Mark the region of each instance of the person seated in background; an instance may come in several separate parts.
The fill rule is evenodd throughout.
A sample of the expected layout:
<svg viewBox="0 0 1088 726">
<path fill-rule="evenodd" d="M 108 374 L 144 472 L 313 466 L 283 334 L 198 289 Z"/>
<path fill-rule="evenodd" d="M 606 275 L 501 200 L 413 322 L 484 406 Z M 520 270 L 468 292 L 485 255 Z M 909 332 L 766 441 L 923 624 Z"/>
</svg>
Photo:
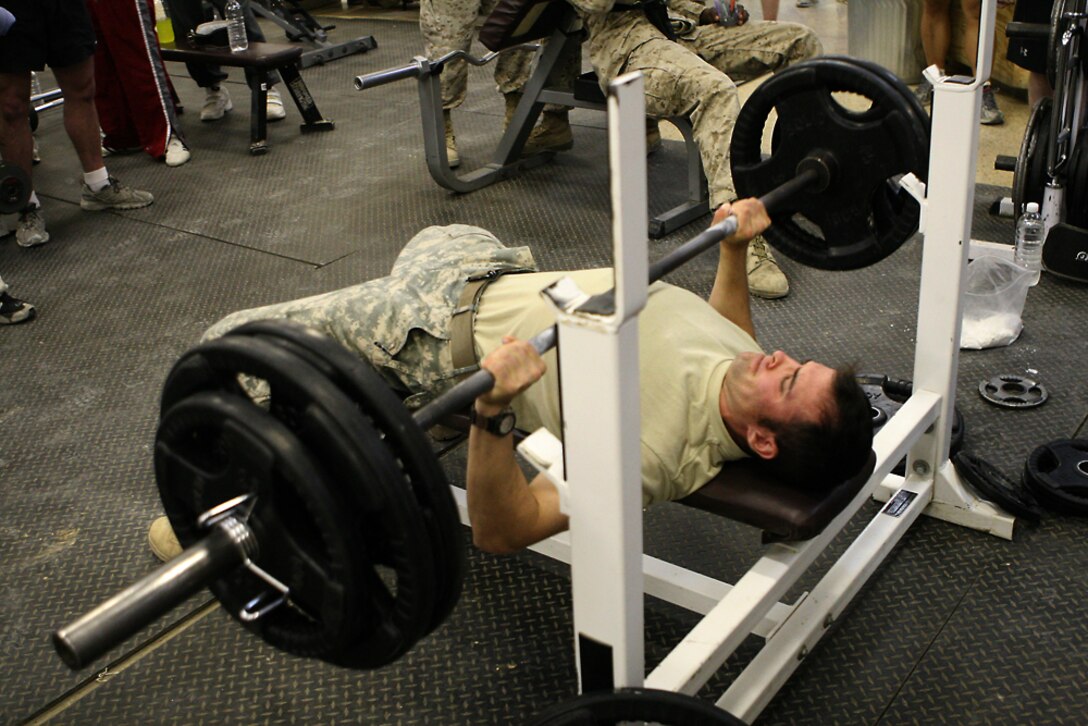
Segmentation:
<svg viewBox="0 0 1088 726">
<path fill-rule="evenodd" d="M 197 63 L 185 63 L 190 76 L 206 93 L 200 116 L 201 121 L 209 122 L 218 120 L 233 109 L 233 102 L 226 88 L 220 85 L 229 76 L 221 67 Z M 170 18 L 176 38 L 186 38 L 191 30 L 207 20 L 202 3 L 209 2 L 223 17 L 226 0 L 169 0 Z M 274 86 L 281 80 L 277 72 L 267 74 L 268 89 L 267 94 L 267 121 L 283 120 L 287 115 L 280 92 Z M 250 42 L 267 42 L 247 0 L 240 0 L 245 19 L 246 36 Z M 245 76 L 248 85 L 252 88 L 262 80 L 259 73 L 245 67 Z"/>
<path fill-rule="evenodd" d="M 717 10 L 692 0 L 672 0 L 668 4 L 656 2 L 629 5 L 609 0 L 568 0 L 582 15 L 589 34 L 587 42 L 591 63 L 603 88 L 620 74 L 640 70 L 644 76 L 647 116 L 658 118 L 689 115 L 708 183 L 712 208 L 735 198 L 729 163 L 729 143 L 740 105 L 736 83 L 769 73 L 823 53 L 821 43 L 812 30 L 800 24 L 752 20 L 730 27 L 719 25 Z M 762 237 L 757 237 L 749 247 L 747 262 L 748 283 L 751 293 L 764 298 L 781 298 L 789 293 L 789 283 Z M 669 18 L 686 20 L 678 34 Z"/>
<path fill-rule="evenodd" d="M 176 94 L 162 59 L 156 30 L 152 0 L 86 0 L 98 41 L 95 53 L 96 106 L 103 133 L 103 147 L 110 151 L 141 148 L 153 158 L 164 160 L 167 166 L 176 167 L 187 162 L 191 155 L 178 125 Z"/>
<path fill-rule="evenodd" d="M 95 34 L 84 0 L 58 0 L 48 4 L 35 0 L 4 0 L 5 8 L 16 18 L 8 32 L 0 37 L 0 153 L 6 162 L 16 165 L 32 180 L 32 138 L 29 121 L 29 102 L 31 87 L 31 71 L 42 71 L 46 64 L 50 66 L 64 97 L 63 112 L 65 129 L 75 148 L 84 173 L 80 204 L 83 210 L 134 209 L 150 205 L 154 198 L 149 192 L 132 189 L 111 176 L 103 163 L 99 120 L 95 106 L 94 60 Z M 16 233 L 17 245 L 24 247 L 40 246 L 49 240 L 37 195 L 32 190 L 28 207 L 21 212 Z"/>
<path fill-rule="evenodd" d="M 927 66 L 936 66 L 943 74 L 951 41 L 951 0 L 924 0 L 921 21 L 921 38 Z M 965 33 L 970 49 L 971 65 L 970 72 L 973 77 L 976 73 L 976 59 L 981 7 L 981 0 L 961 0 L 965 24 Z M 986 125 L 999 125 L 1004 123 L 1004 116 L 998 106 L 991 83 L 984 83 L 980 123 Z M 924 105 L 931 104 L 933 88 L 927 79 L 921 82 L 914 93 Z"/>
<path fill-rule="evenodd" d="M 423 229 L 401 252 L 389 276 L 309 298 L 237 312 L 214 324 L 203 337 L 212 339 L 255 319 L 289 319 L 318 329 L 368 361 L 411 405 L 437 396 L 480 365 L 495 376 L 495 387 L 476 399 L 469 441 L 466 481 L 474 543 L 487 552 L 514 552 L 564 529 L 568 519 L 559 511 L 558 494 L 543 475 L 528 483 L 515 460 L 509 419 L 528 431 L 543 427 L 561 437 L 560 398 L 553 351 L 542 358 L 526 340 L 555 323 L 554 311 L 538 292 L 562 276 L 570 276 L 588 294 L 612 287 L 612 269 L 539 273 L 527 247 L 507 248 L 489 232 L 478 227 L 453 225 Z M 779 350 L 766 355 L 755 340 L 744 263 L 748 242 L 770 224 L 762 204 L 754 199 L 723 205 L 714 216 L 715 225 L 734 212 L 740 221 L 737 234 L 719 244 L 719 261 L 709 300 L 663 282 L 653 283 L 639 320 L 642 492 L 644 505 L 683 498 L 709 482 L 727 461 L 757 456 L 774 476 L 822 490 L 854 476 L 868 460 L 872 441 L 871 407 L 849 368 L 834 369 L 813 361 L 797 361 Z M 149 534 L 153 551 L 162 555 L 176 554 L 168 521 L 158 519 Z M 460 315 L 472 315 L 472 341 L 457 339 L 453 320 Z M 250 393 L 259 399 L 261 383 L 250 382 Z M 462 363 L 460 350 L 473 351 Z M 486 280 L 481 290 L 469 283 Z"/>
</svg>

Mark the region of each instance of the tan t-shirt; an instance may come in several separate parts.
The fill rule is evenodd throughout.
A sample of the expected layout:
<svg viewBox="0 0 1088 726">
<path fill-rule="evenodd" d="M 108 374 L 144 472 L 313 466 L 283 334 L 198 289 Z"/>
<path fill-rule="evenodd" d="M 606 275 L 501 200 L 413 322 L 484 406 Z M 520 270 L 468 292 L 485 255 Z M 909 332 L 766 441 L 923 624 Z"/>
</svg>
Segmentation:
<svg viewBox="0 0 1088 726">
<path fill-rule="evenodd" d="M 714 310 L 705 300 L 688 291 L 658 281 L 650 287 L 647 305 L 639 317 L 639 340 L 641 415 L 641 467 L 644 505 L 683 498 L 708 482 L 720 469 L 723 462 L 742 458 L 746 455 L 731 438 L 721 418 L 718 405 L 720 389 L 729 365 L 738 352 L 761 350 L 753 337 Z M 475 323 L 474 336 L 479 357 L 498 347 L 504 334 L 527 340 L 556 322 L 552 307 L 538 292 L 560 277 L 569 276 L 588 294 L 603 292 L 614 286 L 612 269 L 521 274 L 503 276 L 486 288 Z M 514 401 L 519 428 L 531 431 L 543 426 L 558 437 L 562 436 L 556 356 L 554 349 L 545 355 L 549 373 Z"/>
</svg>

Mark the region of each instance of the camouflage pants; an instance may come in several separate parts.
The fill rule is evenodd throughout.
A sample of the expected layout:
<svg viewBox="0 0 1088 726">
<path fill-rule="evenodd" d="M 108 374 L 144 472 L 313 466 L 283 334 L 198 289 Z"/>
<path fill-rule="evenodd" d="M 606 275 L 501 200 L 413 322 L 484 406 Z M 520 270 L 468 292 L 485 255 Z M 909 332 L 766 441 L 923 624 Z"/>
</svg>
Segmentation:
<svg viewBox="0 0 1088 726">
<path fill-rule="evenodd" d="M 469 50 L 473 39 L 476 20 L 479 14 L 489 15 L 498 0 L 420 0 L 420 27 L 424 40 L 424 48 L 427 58 L 434 59 L 454 50 Z M 494 77 L 499 91 L 504 94 L 521 90 L 528 78 L 535 53 L 529 49 L 502 52 L 495 61 Z M 443 109 L 458 108 L 463 102 L 467 91 L 467 64 L 463 59 L 446 64 L 441 75 Z"/>
<path fill-rule="evenodd" d="M 507 248 L 487 230 L 465 225 L 425 228 L 404 247 L 388 276 L 316 296 L 236 312 L 215 323 L 203 336 L 205 340 L 220 336 L 249 321 L 267 319 L 289 319 L 317 329 L 369 361 L 401 395 L 419 394 L 419 402 L 447 388 L 461 375 L 476 369 L 454 370 L 450 349 L 449 326 L 466 282 L 493 271 L 506 272 L 536 269 L 532 254 L 527 247 Z M 267 392 L 247 381 L 247 389 L 258 399 Z"/>
<path fill-rule="evenodd" d="M 712 207 L 731 200 L 735 195 L 729 164 L 729 144 L 740 105 L 735 81 L 748 80 L 819 54 L 823 49 L 815 34 L 804 26 L 788 23 L 752 22 L 740 27 L 700 26 L 691 34 L 673 42 L 659 35 L 643 39 L 628 54 L 619 72 L 640 71 L 644 74 L 647 114 L 656 118 L 689 115 L 708 183 Z M 601 77 L 602 85 L 612 79 Z"/>
</svg>

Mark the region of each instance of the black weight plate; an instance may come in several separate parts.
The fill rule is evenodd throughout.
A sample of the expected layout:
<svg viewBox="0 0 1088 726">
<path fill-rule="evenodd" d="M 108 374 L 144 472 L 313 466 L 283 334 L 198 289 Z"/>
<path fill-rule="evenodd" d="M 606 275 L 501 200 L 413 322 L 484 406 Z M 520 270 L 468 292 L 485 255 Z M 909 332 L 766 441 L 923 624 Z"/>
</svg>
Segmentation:
<svg viewBox="0 0 1088 726">
<path fill-rule="evenodd" d="M 174 405 L 163 415 L 156 435 L 155 470 L 162 503 L 181 544 L 188 547 L 203 536 L 196 523 L 200 513 L 241 494 L 255 494 L 255 506 L 247 521 L 258 543 L 257 564 L 289 587 L 291 601 L 307 615 L 292 607 L 280 607 L 255 621 L 242 624 L 277 647 L 305 656 L 323 654 L 341 638 L 355 636 L 353 611 L 361 605 L 361 585 L 354 573 L 355 546 L 350 523 L 343 517 L 343 508 L 322 471 L 301 441 L 276 419 L 246 398 L 211 391 L 195 393 Z M 269 586 L 242 567 L 209 587 L 233 617 Z"/>
<path fill-rule="evenodd" d="M 1036 499 L 1026 488 L 1010 479 L 988 462 L 978 457 L 961 451 L 951 457 L 954 467 L 961 477 L 983 498 L 999 506 L 1006 511 L 1031 523 L 1039 523 L 1041 514 Z"/>
<path fill-rule="evenodd" d="M 859 374 L 856 378 L 871 405 L 875 435 L 902 406 L 911 395 L 913 386 L 911 381 L 891 379 L 884 375 L 868 374 Z M 950 440 L 950 457 L 961 450 L 964 441 L 966 425 L 965 420 L 957 405 L 953 410 L 953 419 Z M 900 476 L 905 473 L 905 458 L 898 462 L 892 471 Z"/>
<path fill-rule="evenodd" d="M 1050 121 L 1053 110 L 1053 103 L 1051 98 L 1042 98 L 1036 104 L 1029 118 L 1014 169 L 1013 194 L 1014 213 L 1017 219 L 1022 215 L 1028 202 L 1038 202 L 1041 208 L 1047 176 L 1047 150 L 1050 134 Z"/>
<path fill-rule="evenodd" d="M 1071 156 L 1068 176 L 1066 180 L 1065 207 L 1065 221 L 1072 225 L 1083 228 L 1088 228 L 1088 126 L 1084 126 L 1079 133 Z"/>
<path fill-rule="evenodd" d="M 630 688 L 608 693 L 594 693 L 584 694 L 549 708 L 535 717 L 528 726 L 601 726 L 626 722 L 649 722 L 671 726 L 743 726 L 744 722 L 724 710 L 691 696 L 668 691 Z"/>
<path fill-rule="evenodd" d="M 1051 11 L 1051 20 L 1047 46 L 1046 74 L 1051 87 L 1056 89 L 1058 85 L 1059 68 L 1061 64 L 1062 44 L 1062 37 L 1067 26 L 1065 16 L 1078 10 L 1077 6 L 1080 0 L 1054 0 Z"/>
<path fill-rule="evenodd" d="M 269 411 L 300 437 L 336 484 L 358 541 L 356 553 L 357 575 L 365 585 L 366 598 L 356 614 L 360 624 L 361 637 L 341 640 L 334 649 L 319 656 L 324 660 L 353 667 L 378 667 L 390 663 L 411 647 L 426 630 L 434 609 L 434 566 L 429 538 L 418 505 L 403 485 L 400 468 L 380 435 L 330 380 L 296 355 L 268 341 L 236 336 L 230 336 L 203 343 L 182 357 L 171 372 L 163 389 L 163 405 L 198 390 L 221 390 L 245 396 L 237 379 L 242 372 L 267 382 L 270 390 Z"/>
<path fill-rule="evenodd" d="M 928 144 L 930 139 L 931 119 L 921 102 L 911 89 L 891 70 L 874 61 L 851 56 L 829 55 L 824 57 L 848 62 L 871 71 L 887 83 L 890 88 L 897 92 L 905 103 L 899 110 L 909 110 L 913 116 L 916 135 L 920 143 Z M 922 181 L 926 181 L 928 177 L 928 164 L 929 158 L 927 153 L 924 158 L 920 169 L 914 170 L 915 175 Z"/>
<path fill-rule="evenodd" d="M 0 214 L 11 214 L 19 212 L 28 206 L 31 192 L 31 183 L 29 178 L 23 170 L 14 164 L 0 162 Z"/>
<path fill-rule="evenodd" d="M 857 269 L 884 259 L 914 234 L 918 224 L 918 205 L 908 193 L 894 185 L 897 177 L 908 172 L 923 176 L 928 156 L 928 139 L 920 136 L 915 112 L 898 90 L 876 73 L 851 62 L 818 58 L 789 67 L 760 86 L 743 106 L 730 141 L 733 178 L 739 196 L 760 196 L 795 177 L 799 162 L 816 154 L 832 158 L 832 182 L 822 191 L 802 191 L 783 201 L 771 216 L 775 224 L 764 234 L 777 249 L 808 266 L 834 270 Z M 773 110 L 778 112 L 777 140 L 769 157 L 763 158 L 762 135 Z M 864 112 L 848 110 L 832 96 L 837 93 L 853 94 L 869 100 L 870 107 Z"/>
<path fill-rule="evenodd" d="M 1088 439 L 1064 439 L 1050 442 L 1038 447 L 1030 454 L 1025 463 L 1024 482 L 1028 488 L 1044 506 L 1063 514 L 1088 515 Z"/>
<path fill-rule="evenodd" d="M 996 405 L 1008 408 L 1029 408 L 1043 404 L 1048 398 L 1048 392 L 1045 387 L 1033 380 L 1016 375 L 998 375 L 979 383 L 979 394 L 987 401 Z"/>
<path fill-rule="evenodd" d="M 231 335 L 261 336 L 287 346 L 305 359 L 338 386 L 381 433 L 387 446 L 391 448 L 401 468 L 406 484 L 410 486 L 424 515 L 433 549 L 436 583 L 436 603 L 428 633 L 444 621 L 459 600 L 465 567 L 465 554 L 458 511 L 443 470 L 426 435 L 415 422 L 401 401 L 368 362 L 352 354 L 334 340 L 309 327 L 287 320 L 251 322 L 232 331 Z"/>
</svg>

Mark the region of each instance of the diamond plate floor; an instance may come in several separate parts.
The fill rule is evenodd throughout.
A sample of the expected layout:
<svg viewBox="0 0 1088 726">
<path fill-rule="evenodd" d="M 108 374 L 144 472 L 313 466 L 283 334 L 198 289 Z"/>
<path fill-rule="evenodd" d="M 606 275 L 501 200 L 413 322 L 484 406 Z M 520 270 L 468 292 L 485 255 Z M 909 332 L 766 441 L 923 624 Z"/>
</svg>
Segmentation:
<svg viewBox="0 0 1088 726">
<path fill-rule="evenodd" d="M 0 270 L 16 292 L 39 305 L 39 320 L 0 331 L 0 680 L 3 721 L 22 722 L 91 677 L 95 687 L 52 711 L 55 723 L 268 723 L 515 724 L 575 690 L 567 580 L 560 566 L 533 554 L 501 558 L 472 552 L 464 596 L 449 621 L 400 661 L 376 672 L 352 672 L 286 656 L 254 640 L 217 608 L 150 648 L 137 647 L 207 601 L 201 595 L 81 673 L 70 673 L 51 652 L 48 633 L 155 566 L 146 546 L 146 527 L 159 512 L 150 459 L 159 388 L 171 364 L 214 320 L 236 309 L 333 289 L 386 272 L 402 244 L 425 225 L 469 221 L 493 230 L 504 240 L 532 244 L 544 269 L 605 265 L 610 255 L 606 140 L 600 115 L 576 112 L 575 148 L 544 167 L 468 195 L 452 195 L 433 183 L 424 166 L 415 86 L 407 82 L 357 94 L 352 76 L 400 64 L 421 50 L 412 25 L 339 20 L 334 39 L 375 34 L 377 50 L 304 71 L 322 113 L 338 122 L 330 133 L 301 135 L 293 108 L 286 122 L 270 125 L 270 154 L 249 157 L 246 89 L 231 77 L 236 110 L 219 124 L 198 123 L 201 95 L 179 66 L 171 66 L 188 111 L 182 121 L 194 150 L 192 163 L 171 170 L 140 155 L 109 158 L 112 173 L 158 196 L 152 208 L 130 212 L 91 214 L 78 211 L 77 163 L 56 112 L 43 115 L 40 136 L 45 160 L 35 174 L 53 241 L 30 251 L 0 239 Z M 761 724 L 1077 723 L 1088 709 L 1080 681 L 1088 666 L 1088 638 L 1083 634 L 1087 523 L 1049 513 L 1037 528 L 1020 528 L 1012 543 L 923 518 L 907 535 L 838 624 L 763 713 Z M 1083 370 L 1088 288 L 1045 276 L 1029 296 L 1021 339 L 1007 348 L 962 354 L 957 402 L 967 421 L 966 447 L 1014 475 L 1034 445 L 1078 431 L 1088 409 Z M 909 379 L 922 245 L 916 240 L 877 265 L 852 273 L 823 273 L 782 260 L 794 290 L 784 301 L 755 301 L 754 315 L 765 346 Z M 669 504 L 646 513 L 647 551 L 717 578 L 735 579 L 761 551 L 757 531 Z M 466 167 L 487 158 L 503 112 L 486 69 L 473 69 L 469 87 L 480 89 L 456 115 Z M 998 410 L 977 396 L 978 381 L 1000 373 L 1030 374 L 1050 387 L 1051 400 L 1037 410 Z M 650 599 L 647 604 L 647 663 L 653 665 L 695 623 L 692 616 Z M 682 145 L 668 142 L 650 161 L 651 204 L 664 210 L 684 192 Z M 983 214 L 1000 188 L 978 188 L 975 237 L 1010 240 L 1012 224 Z M 709 290 L 715 259 L 709 254 L 676 271 L 670 281 L 703 294 Z M 700 694 L 711 700 L 756 650 L 752 638 Z M 706 221 L 650 244 L 653 256 L 679 245 Z M 836 541 L 817 565 L 825 568 L 846 544 Z M 445 462 L 453 480 L 461 479 L 459 453 Z M 792 596 L 816 581 L 807 574 Z"/>
</svg>

